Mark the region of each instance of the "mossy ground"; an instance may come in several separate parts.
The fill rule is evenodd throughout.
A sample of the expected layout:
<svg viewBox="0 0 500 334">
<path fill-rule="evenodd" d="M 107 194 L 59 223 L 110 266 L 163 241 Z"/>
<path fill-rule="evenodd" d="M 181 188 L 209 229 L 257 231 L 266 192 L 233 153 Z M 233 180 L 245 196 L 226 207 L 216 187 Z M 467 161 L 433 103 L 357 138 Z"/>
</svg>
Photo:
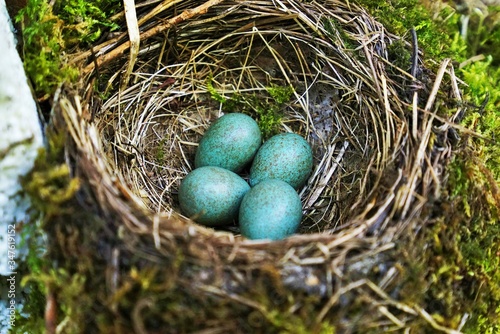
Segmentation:
<svg viewBox="0 0 500 334">
<path fill-rule="evenodd" d="M 498 49 L 490 46 L 500 44 L 500 25 L 490 22 L 478 14 L 473 12 L 466 42 L 459 34 L 460 15 L 447 6 L 433 18 L 418 0 L 396 0 L 384 2 L 378 1 L 358 0 L 376 17 L 398 34 L 407 34 L 412 27 L 416 29 L 420 46 L 427 58 L 437 62 L 449 56 L 458 64 L 481 53 L 484 57 L 457 70 L 457 74 L 468 84 L 464 89 L 463 101 L 469 106 L 461 124 L 477 132 L 481 137 L 463 135 L 452 162 L 447 168 L 449 178 L 442 195 L 442 202 L 434 204 L 440 218 L 431 222 L 414 247 L 427 250 L 422 254 L 404 251 L 401 258 L 406 258 L 406 268 L 415 268 L 408 272 L 408 282 L 422 291 L 422 296 L 434 317 L 443 323 L 455 328 L 459 325 L 463 313 L 469 315 L 463 329 L 464 333 L 500 333 L 500 228 L 499 222 L 500 198 L 499 186 L 500 178 L 500 149 L 495 138 L 500 138 L 500 94 L 499 85 L 500 75 Z M 498 8 L 491 7 L 490 13 L 494 18 L 498 13 Z M 418 294 L 412 295 L 410 299 L 418 299 Z"/>
<path fill-rule="evenodd" d="M 452 57 L 458 64 L 481 52 L 487 56 L 456 71 L 467 84 L 463 101 L 470 106 L 461 123 L 484 137 L 463 135 L 447 172 L 449 176 L 440 201 L 430 201 L 428 210 L 435 212 L 435 217 L 412 242 L 415 246 L 410 249 L 399 247 L 395 255 L 401 263 L 406 278 L 404 302 L 423 303 L 436 320 L 445 325 L 456 327 L 465 313 L 470 314 L 463 329 L 467 333 L 500 333 L 500 235 L 499 219 L 500 197 L 498 186 L 500 179 L 500 149 L 494 138 L 500 138 L 500 106 L 498 52 L 490 45 L 500 45 L 500 28 L 487 26 L 484 19 L 472 20 L 468 41 L 463 41 L 458 34 L 459 15 L 447 7 L 437 17 L 437 23 L 416 0 L 357 0 L 394 33 L 404 35 L 413 27 L 417 31 L 420 48 L 424 51 L 425 59 L 437 62 L 446 57 Z M 43 221 L 31 229 L 25 229 L 25 242 L 36 235 L 38 227 L 60 237 L 49 240 L 59 246 L 51 247 L 53 251 L 74 252 L 75 267 L 51 269 L 58 254 L 43 253 L 43 246 L 32 242 L 27 262 L 21 265 L 26 271 L 25 283 L 27 294 L 25 310 L 32 315 L 29 319 L 19 315 L 17 332 L 42 332 L 45 325 L 42 320 L 47 297 L 54 293 L 66 297 L 57 304 L 59 320 L 68 322 L 65 332 L 78 332 L 77 326 L 87 322 L 78 315 L 89 314 L 94 295 L 85 292 L 93 289 L 88 278 L 103 270 L 97 258 L 90 256 L 83 262 L 86 252 L 98 244 L 98 236 L 103 230 L 103 223 L 85 213 L 74 211 L 77 207 L 78 181 L 70 176 L 61 154 L 62 140 L 54 134 L 49 137 L 50 148 L 40 155 L 34 170 L 25 182 L 25 189 L 33 198 L 36 209 L 43 213 Z M 24 59 L 27 72 L 39 97 L 49 98 L 61 81 L 76 78 L 77 72 L 67 65 L 62 54 L 82 41 L 88 43 L 96 41 L 104 30 L 112 30 L 114 25 L 106 20 L 114 11 L 107 1 L 56 1 L 52 8 L 45 0 L 30 0 L 18 18 L 23 24 Z M 301 319 L 290 317 L 286 310 L 294 305 L 293 300 L 265 297 L 270 295 L 263 283 L 261 305 L 265 305 L 264 312 L 257 312 L 247 309 L 248 319 L 255 326 L 270 326 L 277 331 L 305 332 L 308 324 Z M 217 311 L 206 315 L 216 317 L 231 313 L 241 303 L 228 303 L 225 308 L 211 300 L 193 300 L 173 288 L 159 298 L 165 302 L 161 313 L 173 317 L 167 320 L 188 326 L 193 317 L 189 310 L 195 305 L 208 309 L 217 304 Z M 141 290 L 155 289 L 158 278 L 153 270 L 131 268 L 116 296 L 124 299 L 102 303 L 115 303 L 117 309 L 130 308 L 126 297 L 141 296 Z M 270 134 L 279 116 L 278 109 L 252 110 L 262 116 L 262 125 Z M 95 230 L 77 249 L 71 249 L 72 241 L 82 237 L 82 225 Z M 407 64 L 409 55 L 401 45 L 394 45 L 394 58 L 405 57 L 401 65 Z M 115 325 L 101 316 L 94 325 L 104 331 Z M 334 332 L 333 326 L 326 324 L 316 332 Z M 415 331 L 428 332 L 427 325 L 416 323 Z M 269 91 L 278 108 L 283 103 Z M 182 260 L 172 260 L 171 266 L 181 266 Z M 51 231 L 51 226 L 57 226 L 60 231 Z M 243 104 L 246 99 L 233 99 Z"/>
</svg>

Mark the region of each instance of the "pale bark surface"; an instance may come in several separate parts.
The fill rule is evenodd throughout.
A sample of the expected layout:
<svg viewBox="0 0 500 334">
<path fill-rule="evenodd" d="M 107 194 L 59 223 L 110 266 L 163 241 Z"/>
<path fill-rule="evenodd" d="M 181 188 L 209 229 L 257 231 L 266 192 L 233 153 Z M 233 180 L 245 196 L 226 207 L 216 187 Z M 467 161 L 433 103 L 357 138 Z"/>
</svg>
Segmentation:
<svg viewBox="0 0 500 334">
<path fill-rule="evenodd" d="M 8 265 L 8 237 L 13 235 L 7 232 L 9 225 L 15 225 L 20 222 L 26 220 L 26 210 L 29 206 L 28 200 L 19 194 L 21 190 L 21 186 L 19 182 L 19 177 L 25 174 L 31 169 L 39 147 L 41 147 L 43 141 L 41 128 L 35 104 L 24 71 L 22 62 L 16 48 L 16 42 L 12 30 L 12 26 L 4 0 L 0 0 L 0 139 L 0 274 L 5 274 L 12 271 Z"/>
</svg>

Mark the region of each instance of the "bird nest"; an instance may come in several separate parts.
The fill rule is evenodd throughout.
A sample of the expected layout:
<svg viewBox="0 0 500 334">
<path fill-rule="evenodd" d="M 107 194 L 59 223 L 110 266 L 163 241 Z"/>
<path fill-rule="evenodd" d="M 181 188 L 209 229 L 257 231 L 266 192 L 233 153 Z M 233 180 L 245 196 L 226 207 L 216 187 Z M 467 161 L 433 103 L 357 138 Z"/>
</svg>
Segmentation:
<svg viewBox="0 0 500 334">
<path fill-rule="evenodd" d="M 269 332 L 302 328 L 311 332 L 334 328 L 342 332 L 409 328 L 417 318 L 435 329 L 445 330 L 419 306 L 403 304 L 400 290 L 401 277 L 394 251 L 424 227 L 432 212 L 428 207 L 429 198 L 439 198 L 444 166 L 449 158 L 453 116 L 442 112 L 461 96 L 449 61 L 429 69 L 423 65 L 415 38 L 395 36 L 354 3 L 332 0 L 314 2 L 258 0 L 198 1 L 188 0 L 138 6 L 140 45 L 124 34 L 93 48 L 92 59 L 83 69 L 80 89 L 64 89 L 56 99 L 56 112 L 64 121 L 73 173 L 81 179 L 87 204 L 102 220 L 103 228 L 95 247 L 106 267 L 91 279 L 107 288 L 96 300 L 94 310 L 112 315 L 107 322 L 91 321 L 85 325 L 102 328 L 133 328 L 137 333 L 161 329 L 170 332 L 188 332 L 204 328 L 214 332 Z M 257 120 L 265 136 L 283 132 L 297 132 L 312 145 L 315 167 L 306 185 L 299 192 L 305 214 L 297 234 L 280 241 L 250 241 L 240 236 L 237 225 L 214 229 L 198 225 L 180 212 L 177 194 L 181 180 L 194 168 L 194 155 L 200 138 L 214 120 L 228 112 L 244 112 Z M 74 59 L 86 59 L 89 51 Z"/>
</svg>

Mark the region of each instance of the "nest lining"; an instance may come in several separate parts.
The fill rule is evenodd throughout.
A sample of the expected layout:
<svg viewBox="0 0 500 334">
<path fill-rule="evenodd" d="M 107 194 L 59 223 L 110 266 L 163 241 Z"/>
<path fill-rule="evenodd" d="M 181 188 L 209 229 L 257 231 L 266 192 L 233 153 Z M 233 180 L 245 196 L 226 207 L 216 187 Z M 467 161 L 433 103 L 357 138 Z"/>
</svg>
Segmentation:
<svg viewBox="0 0 500 334">
<path fill-rule="evenodd" d="M 238 291 L 237 286 L 250 286 L 251 280 L 237 273 L 264 265 L 275 267 L 289 287 L 332 297 L 318 316 L 318 322 L 338 303 L 340 295 L 358 289 L 396 305 L 383 291 L 395 275 L 388 267 L 383 273 L 385 283 L 381 285 L 362 279 L 334 292 L 333 281 L 340 280 L 359 263 L 364 263 L 368 272 L 399 237 L 419 229 L 425 220 L 424 206 L 429 193 L 438 196 L 442 161 L 450 156 L 447 132 L 452 123 L 435 116 L 438 90 L 444 89 L 457 99 L 461 99 L 452 69 L 446 61 L 437 74 L 430 73 L 428 82 L 419 82 L 404 70 L 392 65 L 390 45 L 398 41 L 411 48 L 402 38 L 390 34 L 361 8 L 339 1 L 304 2 L 291 1 L 238 1 L 219 1 L 195 17 L 178 23 L 163 36 L 144 40 L 130 85 L 124 89 L 116 89 L 100 108 L 92 109 L 91 101 L 81 101 L 70 92 L 60 98 L 61 111 L 75 146 L 76 174 L 87 180 L 104 217 L 118 226 L 125 248 L 133 250 L 149 261 L 159 263 L 181 249 L 195 266 L 187 276 L 199 278 L 195 290 L 225 298 Z M 299 234 L 278 242 L 244 240 L 232 233 L 205 228 L 180 215 L 177 208 L 176 192 L 182 178 L 191 170 L 196 144 L 211 122 L 226 111 L 227 101 L 237 101 L 246 113 L 259 117 L 251 102 L 275 103 L 269 93 L 269 87 L 287 87 L 293 90 L 292 98 L 280 106 L 282 120 L 279 131 L 294 131 L 309 140 L 314 152 L 314 170 L 306 186 L 300 191 L 305 217 Z M 119 59 L 98 70 L 108 75 L 110 86 L 118 86 L 119 72 L 126 67 L 126 59 Z M 183 1 L 162 13 L 169 19 L 194 5 L 196 1 Z M 420 314 L 416 309 L 400 307 L 404 319 Z M 444 74 L 450 75 L 453 89 L 441 86 Z M 386 313 L 374 312 L 373 317 L 393 321 Z M 302 276 L 318 278 L 314 282 L 295 279 Z M 148 26 L 161 25 L 161 20 L 153 20 Z M 90 85 L 82 96 L 93 95 Z M 212 283 L 222 279 L 224 283 L 216 288 Z M 226 102 L 215 101 L 214 93 Z"/>
<path fill-rule="evenodd" d="M 281 107 L 282 123 L 278 132 L 292 131 L 300 134 L 309 141 L 315 153 L 315 169 L 306 187 L 300 191 L 305 217 L 301 232 L 333 231 L 337 225 L 343 226 L 357 211 L 351 209 L 355 202 L 362 206 L 374 182 L 367 173 L 379 173 L 396 158 L 389 153 L 400 149 L 402 137 L 396 135 L 396 129 L 404 126 L 404 103 L 400 101 L 395 88 L 387 85 L 386 90 L 387 106 L 380 103 L 382 88 L 371 82 L 374 68 L 364 62 L 366 52 L 373 52 L 377 58 L 387 58 L 385 49 L 396 37 L 382 34 L 368 41 L 359 27 L 346 25 L 335 31 L 334 20 L 347 24 L 347 20 L 324 8 L 305 7 L 302 16 L 288 13 L 274 6 L 265 7 L 261 4 L 234 2 L 213 9 L 223 24 L 207 25 L 206 20 L 213 17 L 213 13 L 178 27 L 161 42 L 146 46 L 133 79 L 136 83 L 109 98 L 97 115 L 97 125 L 109 146 L 111 159 L 133 190 L 154 213 L 178 211 L 176 194 L 180 181 L 191 170 L 196 145 L 209 125 L 224 112 L 234 111 L 213 99 L 213 93 L 226 100 L 244 100 L 233 104 L 258 119 L 253 103 L 264 105 L 276 104 L 268 94 L 269 87 L 291 87 L 294 93 L 290 101 Z M 379 71 L 390 65 L 378 62 Z M 351 40 L 349 49 L 341 36 Z M 324 26 L 326 21 L 330 26 L 330 32 Z"/>
</svg>

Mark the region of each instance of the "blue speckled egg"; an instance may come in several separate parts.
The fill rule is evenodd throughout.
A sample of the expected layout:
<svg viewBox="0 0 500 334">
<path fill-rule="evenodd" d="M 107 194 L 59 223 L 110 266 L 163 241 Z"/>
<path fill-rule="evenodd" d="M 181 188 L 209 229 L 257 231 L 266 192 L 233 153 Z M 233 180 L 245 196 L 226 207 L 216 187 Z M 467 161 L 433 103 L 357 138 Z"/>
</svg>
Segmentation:
<svg viewBox="0 0 500 334">
<path fill-rule="evenodd" d="M 300 199 L 296 191 L 287 183 L 281 180 L 269 179 L 260 182 L 247 192 L 242 201 L 239 213 L 239 222 L 242 235 L 250 239 L 263 239 L 280 240 L 295 233 L 299 226 L 302 216 L 302 208 Z"/>
<path fill-rule="evenodd" d="M 252 164 L 250 172 L 250 185 L 253 186 L 263 180 L 270 179 L 279 179 L 286 182 L 296 189 L 304 185 L 312 170 L 313 162 L 312 151 L 310 145 L 305 139 L 298 135 L 293 133 L 282 133 L 272 137 L 261 146 L 256 155 Z"/>
<path fill-rule="evenodd" d="M 238 212 L 240 204 L 244 195 L 248 192 L 250 188 L 246 181 L 236 174 L 228 170 L 219 167 L 209 166 L 205 166 L 194 170 L 187 175 L 183 180 L 180 186 L 179 193 L 179 202 L 181 210 L 186 216 L 194 219 L 198 223 L 209 226 L 219 226 L 229 224 L 238 217 Z"/>
<path fill-rule="evenodd" d="M 196 153 L 195 160 L 195 167 L 210 166 L 218 166 L 236 172 L 241 171 L 254 157 L 261 144 L 261 133 L 256 121 L 247 115 L 239 113 L 230 113 L 221 117 L 211 125 L 202 138 Z"/>
</svg>

